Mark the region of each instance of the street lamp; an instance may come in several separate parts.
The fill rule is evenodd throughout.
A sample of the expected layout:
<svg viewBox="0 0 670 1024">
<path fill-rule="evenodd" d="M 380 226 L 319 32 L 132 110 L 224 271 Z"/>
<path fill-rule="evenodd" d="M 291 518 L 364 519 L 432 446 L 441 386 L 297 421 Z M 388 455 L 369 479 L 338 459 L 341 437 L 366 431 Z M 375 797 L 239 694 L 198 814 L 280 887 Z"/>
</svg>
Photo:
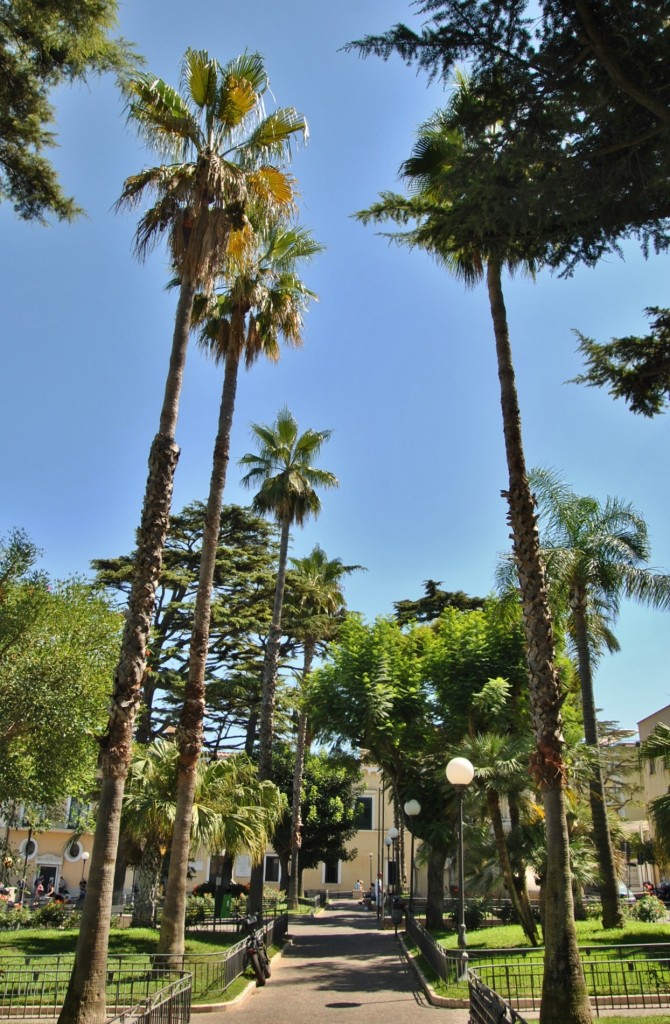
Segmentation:
<svg viewBox="0 0 670 1024">
<path fill-rule="evenodd" d="M 464 980 L 467 976 L 468 955 L 465 951 L 467 946 L 465 919 L 464 880 L 464 854 L 463 811 L 464 795 L 467 788 L 474 778 L 474 767 L 468 759 L 461 757 L 456 757 L 449 761 L 446 767 L 447 778 L 457 791 L 459 798 L 458 864 L 459 888 L 459 907 L 458 946 L 461 951 L 460 969 L 459 980 Z"/>
<path fill-rule="evenodd" d="M 384 844 L 387 850 L 387 870 L 386 877 L 387 887 L 390 888 L 389 880 L 390 850 L 393 841 L 389 834 L 387 834 L 384 839 Z M 384 927 L 384 914 L 386 898 L 387 893 L 383 891 L 381 903 L 381 926 Z M 382 882 L 383 884 L 383 877 Z"/>
<path fill-rule="evenodd" d="M 410 914 L 413 913 L 414 875 L 414 823 L 413 819 L 421 812 L 421 806 L 417 800 L 411 799 L 404 804 L 404 810 L 405 814 L 410 820 L 411 843 L 410 866 L 410 881 L 409 910 Z"/>
<path fill-rule="evenodd" d="M 387 831 L 387 838 L 390 839 L 389 850 L 389 859 L 390 857 L 390 846 L 393 846 L 394 857 L 393 890 L 396 895 L 398 888 L 398 848 L 397 843 L 399 835 L 399 830 L 392 825 Z M 390 877 L 389 878 L 389 889 L 391 888 Z M 389 876 L 390 874 L 390 858 L 389 860 Z"/>
<path fill-rule="evenodd" d="M 84 881 L 85 879 L 86 864 L 91 854 L 87 851 L 83 851 L 81 855 L 81 859 L 83 863 L 81 880 Z"/>
</svg>

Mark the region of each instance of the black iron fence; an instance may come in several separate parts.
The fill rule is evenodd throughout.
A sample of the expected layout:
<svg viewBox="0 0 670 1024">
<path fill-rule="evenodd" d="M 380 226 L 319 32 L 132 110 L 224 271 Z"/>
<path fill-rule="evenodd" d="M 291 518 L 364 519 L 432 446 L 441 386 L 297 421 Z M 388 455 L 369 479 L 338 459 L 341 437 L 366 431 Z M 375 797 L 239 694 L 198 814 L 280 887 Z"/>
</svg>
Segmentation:
<svg viewBox="0 0 670 1024">
<path fill-rule="evenodd" d="M 184 977 L 189 977 L 189 997 L 201 1003 L 218 1000 L 237 977 L 243 974 L 246 966 L 246 939 L 242 936 L 239 941 L 221 952 L 207 953 L 185 953 L 176 958 L 171 954 L 110 954 L 107 961 L 106 992 L 108 1011 L 114 1017 L 132 1018 L 136 1008 L 150 1001 L 154 1020 L 160 1020 L 160 991 Z M 59 1014 L 69 982 L 75 954 L 26 956 L 0 954 L 0 1019 L 13 1017 L 54 1018 Z M 281 914 L 267 920 L 262 928 L 267 947 L 278 945 L 288 930 L 288 914 Z M 180 1005 L 184 1004 L 185 996 L 179 995 Z"/>
<path fill-rule="evenodd" d="M 524 1018 L 511 1006 L 502 999 L 499 994 L 483 983 L 476 973 L 470 971 L 468 977 L 469 999 L 469 1024 L 526 1024 Z"/>
<path fill-rule="evenodd" d="M 108 1021 L 108 1024 L 188 1024 L 191 1012 L 191 975 L 184 975 L 125 1011 Z"/>
</svg>

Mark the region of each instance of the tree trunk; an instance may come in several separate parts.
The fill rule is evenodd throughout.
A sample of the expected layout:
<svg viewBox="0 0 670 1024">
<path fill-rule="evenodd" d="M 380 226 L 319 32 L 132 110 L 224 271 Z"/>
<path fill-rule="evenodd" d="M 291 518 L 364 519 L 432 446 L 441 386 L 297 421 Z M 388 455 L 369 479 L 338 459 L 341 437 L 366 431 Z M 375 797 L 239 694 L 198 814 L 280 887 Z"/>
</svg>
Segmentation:
<svg viewBox="0 0 670 1024">
<path fill-rule="evenodd" d="M 259 731 L 259 779 L 264 780 L 272 780 L 272 748 L 274 728 L 275 697 L 281 635 L 281 627 L 290 534 L 290 522 L 286 519 L 281 525 L 280 543 L 277 576 L 274 599 L 272 620 L 268 637 L 263 668 L 263 689 Z"/>
<path fill-rule="evenodd" d="M 101 740 L 100 766 L 102 777 L 87 895 L 83 910 L 73 968 L 58 1024 L 103 1024 L 106 1017 L 105 987 L 107 955 L 116 853 L 118 844 L 123 793 L 132 752 L 133 727 L 141 696 L 142 683 L 146 667 L 146 649 L 154 612 L 155 596 L 162 565 L 163 550 L 169 525 L 174 475 L 179 454 L 174 438 L 177 420 L 180 391 L 186 357 L 195 285 L 185 277 L 182 281 L 176 315 L 169 369 L 159 428 L 150 450 L 149 471 L 134 563 L 134 573 L 120 655 L 115 675 L 110 716 L 105 736 Z"/>
<path fill-rule="evenodd" d="M 527 867 L 524 859 L 519 853 L 517 848 L 516 856 L 511 856 L 512 862 L 514 885 L 520 900 L 525 909 L 526 916 L 536 924 L 534 912 L 530 902 L 527 880 Z M 508 796 L 511 826 L 510 833 L 510 841 L 518 836 L 520 829 L 520 815 L 518 799 L 518 794 L 511 792 Z M 514 842 L 511 847 L 518 846 Z"/>
<path fill-rule="evenodd" d="M 291 832 L 291 857 L 290 878 L 288 898 L 289 907 L 295 907 L 300 893 L 298 889 L 298 870 L 299 852 L 302 840 L 301 833 L 302 822 L 301 815 L 301 801 L 306 747 L 307 721 L 306 713 L 301 709 L 299 714 L 295 764 L 293 782 Z M 304 645 L 304 656 L 302 680 L 303 685 L 309 676 L 311 669 L 314 653 L 314 641 L 307 638 Z"/>
<path fill-rule="evenodd" d="M 427 869 L 427 892 L 426 915 L 426 926 L 428 930 L 435 929 L 444 930 L 444 871 L 447 854 L 446 848 L 431 846 L 429 855 Z"/>
<path fill-rule="evenodd" d="M 153 927 L 155 922 L 155 915 L 159 889 L 162 858 L 159 848 L 153 844 L 148 844 L 144 851 L 137 875 L 137 891 L 133 908 L 132 927 Z"/>
<path fill-rule="evenodd" d="M 505 446 L 509 478 L 508 503 L 514 553 L 519 579 L 529 672 L 530 713 L 536 744 L 532 765 L 533 776 L 544 797 L 548 858 L 547 873 L 544 977 L 541 1012 L 541 1024 L 586 1024 L 593 1019 L 578 951 L 572 898 L 569 847 L 564 798 L 565 777 L 561 709 L 563 696 L 554 662 L 554 640 L 533 501 L 528 482 L 522 440 L 520 415 L 501 280 L 501 263 L 492 259 L 487 265 L 487 284 L 496 345 Z"/>
<path fill-rule="evenodd" d="M 230 451 L 230 437 L 235 404 L 241 340 L 238 333 L 226 353 L 224 379 L 208 500 L 204 522 L 199 578 L 189 652 L 189 669 L 176 739 L 179 752 L 174 830 L 171 846 L 170 863 L 157 952 L 175 955 L 177 966 L 184 951 L 187 871 L 191 845 L 192 815 L 198 762 L 201 754 L 204 733 L 206 664 L 208 651 L 213 583 L 221 528 L 221 511 Z"/>
<path fill-rule="evenodd" d="M 486 799 L 502 874 L 507 889 L 513 906 L 523 930 L 532 946 L 536 947 L 538 943 L 537 931 L 533 917 L 527 914 L 527 909 L 519 898 L 515 884 L 502 818 L 499 794 L 494 790 L 486 790 Z"/>
<path fill-rule="evenodd" d="M 585 737 L 586 744 L 592 748 L 594 759 L 589 786 L 589 793 L 594 840 L 600 871 L 603 928 L 623 928 L 624 920 L 619 900 L 617 872 L 608 821 L 606 797 L 601 768 L 594 693 L 593 688 L 586 613 L 586 593 L 575 588 L 571 600 L 571 608 L 575 632 Z"/>
</svg>

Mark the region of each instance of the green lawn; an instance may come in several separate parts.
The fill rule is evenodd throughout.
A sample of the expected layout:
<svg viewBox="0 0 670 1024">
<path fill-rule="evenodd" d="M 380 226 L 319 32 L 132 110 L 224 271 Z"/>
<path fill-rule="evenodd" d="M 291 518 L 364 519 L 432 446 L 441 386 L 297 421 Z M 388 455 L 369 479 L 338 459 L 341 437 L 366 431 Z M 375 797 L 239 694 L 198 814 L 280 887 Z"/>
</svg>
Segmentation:
<svg viewBox="0 0 670 1024">
<path fill-rule="evenodd" d="M 218 932 L 187 936 L 185 944 L 186 957 L 195 963 L 193 1002 L 218 1002 L 231 1000 L 252 977 L 251 973 L 235 981 L 224 993 L 216 964 L 219 959 L 215 954 L 223 954 L 225 950 L 240 940 L 238 934 Z M 0 1005 L 20 990 L 24 997 L 26 988 L 26 957 L 69 955 L 75 952 L 78 930 L 45 930 L 0 931 L 0 965 L 3 958 L 14 955 L 21 957 L 21 976 L 11 990 L 8 971 L 1 972 L 5 990 L 0 989 Z M 116 955 L 124 954 L 139 958 L 135 966 L 137 970 L 151 966 L 151 955 L 155 950 L 159 933 L 150 929 L 116 929 L 111 931 L 109 940 L 110 968 Z M 39 984 L 43 1000 L 48 989 L 55 987 L 55 981 L 46 978 L 46 971 L 41 977 Z M 40 967 L 34 960 L 29 966 L 31 971 Z M 62 971 L 68 971 L 65 964 Z"/>
<path fill-rule="evenodd" d="M 670 943 L 670 925 L 666 923 L 627 922 L 623 929 L 605 931 L 598 921 L 577 922 L 577 934 L 589 988 L 593 991 L 620 993 L 643 991 L 650 993 L 659 989 L 664 993 L 670 986 L 670 971 L 639 948 L 627 950 L 623 959 L 619 951 L 599 948 L 605 946 L 630 946 L 639 947 L 649 944 Z M 505 999 L 539 994 L 543 951 L 530 948 L 519 926 L 511 925 L 480 929 L 468 933 L 468 952 L 471 957 L 470 965 L 476 968 L 478 960 L 482 966 L 480 973 L 482 980 L 496 990 Z M 454 981 L 448 984 L 436 978 L 428 964 L 420 956 L 419 963 L 438 994 L 455 998 L 467 998 L 467 984 Z M 457 935 L 453 931 L 432 933 L 434 938 L 447 949 L 457 949 Z M 667 1024 L 667 1014 L 662 1020 Z"/>
</svg>

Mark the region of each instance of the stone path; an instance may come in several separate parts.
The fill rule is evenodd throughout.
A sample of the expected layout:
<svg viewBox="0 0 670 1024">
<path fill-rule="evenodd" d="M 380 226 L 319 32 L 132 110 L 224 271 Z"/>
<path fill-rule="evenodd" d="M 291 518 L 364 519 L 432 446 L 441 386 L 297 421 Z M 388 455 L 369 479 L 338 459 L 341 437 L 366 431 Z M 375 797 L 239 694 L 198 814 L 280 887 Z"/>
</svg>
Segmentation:
<svg viewBox="0 0 670 1024">
<path fill-rule="evenodd" d="M 274 957 L 271 978 L 263 988 L 255 988 L 241 1001 L 224 1009 L 194 1015 L 192 1024 L 233 1024 L 238 1019 L 245 1024 L 321 1024 L 330 1020 L 339 1024 L 419 1024 L 468 1024 L 468 1010 L 434 1007 L 428 1002 L 414 971 L 407 963 L 392 929 L 379 931 L 375 914 L 361 908 L 354 900 L 338 902 L 317 916 L 292 919 L 290 927 L 291 942 L 281 957 Z"/>
</svg>

